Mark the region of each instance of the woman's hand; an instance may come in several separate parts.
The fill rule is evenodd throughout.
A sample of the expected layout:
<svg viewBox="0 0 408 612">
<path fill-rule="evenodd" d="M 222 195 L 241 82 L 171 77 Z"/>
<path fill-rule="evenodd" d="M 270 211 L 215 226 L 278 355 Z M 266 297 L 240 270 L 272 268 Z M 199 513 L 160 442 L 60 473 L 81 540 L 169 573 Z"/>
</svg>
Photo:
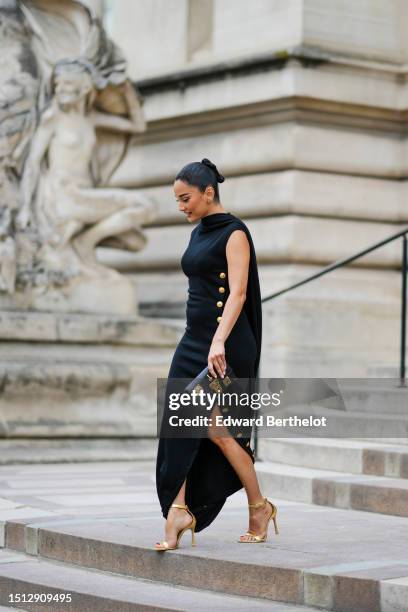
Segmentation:
<svg viewBox="0 0 408 612">
<path fill-rule="evenodd" d="M 224 342 L 220 340 L 214 340 L 211 345 L 210 350 L 208 356 L 208 366 L 210 374 L 215 378 L 219 375 L 223 379 L 226 370 L 226 366 L 225 351 Z"/>
</svg>

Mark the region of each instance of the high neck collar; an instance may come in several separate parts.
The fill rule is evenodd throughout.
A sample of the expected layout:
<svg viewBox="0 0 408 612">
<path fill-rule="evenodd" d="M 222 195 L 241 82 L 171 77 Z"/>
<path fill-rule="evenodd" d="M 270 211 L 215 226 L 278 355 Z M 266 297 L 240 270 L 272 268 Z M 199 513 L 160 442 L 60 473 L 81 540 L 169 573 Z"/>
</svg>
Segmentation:
<svg viewBox="0 0 408 612">
<path fill-rule="evenodd" d="M 215 228 L 221 227 L 230 222 L 235 218 L 231 213 L 219 212 L 217 213 L 213 213 L 209 215 L 202 217 L 200 221 L 200 224 L 203 230 L 209 230 Z"/>
</svg>

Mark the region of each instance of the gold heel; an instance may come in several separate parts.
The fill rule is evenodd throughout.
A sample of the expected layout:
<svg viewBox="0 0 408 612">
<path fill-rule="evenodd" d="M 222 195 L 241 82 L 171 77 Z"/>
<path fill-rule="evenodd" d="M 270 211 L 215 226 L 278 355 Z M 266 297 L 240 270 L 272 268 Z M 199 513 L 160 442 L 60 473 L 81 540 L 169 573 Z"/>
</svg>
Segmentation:
<svg viewBox="0 0 408 612">
<path fill-rule="evenodd" d="M 271 514 L 268 519 L 265 534 L 261 535 L 255 534 L 249 531 L 244 535 L 252 537 L 251 539 L 243 540 L 239 539 L 238 542 L 241 543 L 255 543 L 266 542 L 268 533 L 268 529 L 271 518 L 274 522 L 275 534 L 279 534 L 276 518 L 277 512 L 277 507 L 265 497 L 262 502 L 260 502 L 253 504 L 248 504 L 248 507 L 256 509 L 257 508 L 264 507 L 268 502 L 272 509 Z"/>
<path fill-rule="evenodd" d="M 180 529 L 180 530 L 177 534 L 177 538 L 176 545 L 172 547 L 169 546 L 168 542 L 164 540 L 160 543 L 160 547 L 155 546 L 154 550 L 160 551 L 173 550 L 178 548 L 180 539 L 185 532 L 191 529 L 192 535 L 192 545 L 196 545 L 195 542 L 195 535 L 196 519 L 192 512 L 189 509 L 187 505 L 176 504 L 172 504 L 171 507 L 179 508 L 185 510 L 189 513 L 192 518 L 191 523 L 185 527 Z"/>
</svg>

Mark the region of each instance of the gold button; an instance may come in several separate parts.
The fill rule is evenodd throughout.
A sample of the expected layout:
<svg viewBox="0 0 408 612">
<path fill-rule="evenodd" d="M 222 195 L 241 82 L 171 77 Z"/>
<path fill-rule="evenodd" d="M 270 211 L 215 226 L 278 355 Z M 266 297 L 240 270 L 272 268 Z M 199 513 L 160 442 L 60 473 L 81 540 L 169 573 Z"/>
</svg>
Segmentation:
<svg viewBox="0 0 408 612">
<path fill-rule="evenodd" d="M 219 291 L 220 293 L 224 293 L 225 292 L 225 288 L 223 287 L 219 287 Z"/>
<path fill-rule="evenodd" d="M 217 319 L 218 324 L 221 320 L 223 318 L 220 316 L 218 317 L 217 318 Z"/>
<path fill-rule="evenodd" d="M 226 276 L 225 272 L 221 272 L 219 275 L 220 278 L 224 279 Z"/>
<path fill-rule="evenodd" d="M 223 306 L 223 302 L 222 301 L 218 301 L 217 303 L 217 307 L 222 307 Z"/>
</svg>

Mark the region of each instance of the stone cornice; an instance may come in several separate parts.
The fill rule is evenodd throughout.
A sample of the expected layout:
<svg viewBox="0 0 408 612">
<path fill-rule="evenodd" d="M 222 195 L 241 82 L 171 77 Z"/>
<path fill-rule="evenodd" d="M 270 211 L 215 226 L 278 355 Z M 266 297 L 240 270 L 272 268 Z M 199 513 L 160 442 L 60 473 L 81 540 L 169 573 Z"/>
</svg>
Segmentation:
<svg viewBox="0 0 408 612">
<path fill-rule="evenodd" d="M 156 93 L 175 89 L 182 90 L 204 82 L 218 81 L 228 77 L 282 69 L 290 62 L 296 61 L 302 66 L 306 68 L 319 66 L 323 64 L 329 64 L 367 71 L 379 71 L 399 77 L 404 83 L 408 73 L 408 64 L 396 64 L 388 62 L 373 61 L 361 57 L 351 56 L 308 46 L 301 45 L 279 51 L 254 55 L 250 57 L 237 58 L 173 72 L 133 82 L 135 86 L 144 97 Z"/>
<path fill-rule="evenodd" d="M 210 81 L 217 81 L 230 76 L 235 76 L 262 71 L 277 70 L 283 69 L 289 60 L 296 60 L 305 65 L 318 65 L 327 60 L 307 56 L 293 51 L 284 51 L 267 54 L 262 54 L 250 57 L 245 57 L 191 68 L 134 82 L 134 85 L 138 88 L 142 95 L 149 95 L 153 93 L 175 89 L 183 90 L 188 87 Z"/>
<path fill-rule="evenodd" d="M 304 96 L 294 96 L 281 98 L 195 113 L 185 114 L 181 117 L 172 117 L 150 121 L 147 132 L 134 136 L 133 143 L 138 145 L 167 140 L 196 136 L 224 131 L 228 131 L 290 122 L 296 124 L 305 124 L 335 126 L 372 132 L 406 134 L 408 130 L 408 110 L 395 110 L 351 103 L 343 103 Z"/>
<path fill-rule="evenodd" d="M 212 133 L 220 130 L 227 131 L 287 122 L 333 126 L 379 133 L 392 133 L 403 135 L 407 132 L 408 106 L 408 92 L 406 88 L 407 66 L 375 62 L 303 47 L 296 47 L 291 50 L 232 60 L 228 62 L 198 67 L 137 82 L 136 86 L 146 99 L 148 131 L 134 137 L 134 145 Z M 209 106 L 202 99 L 202 84 L 209 88 Z M 377 101 L 367 92 L 382 91 Z M 289 74 L 282 79 L 280 73 L 287 70 Z M 358 85 L 362 78 L 366 89 Z"/>
</svg>

